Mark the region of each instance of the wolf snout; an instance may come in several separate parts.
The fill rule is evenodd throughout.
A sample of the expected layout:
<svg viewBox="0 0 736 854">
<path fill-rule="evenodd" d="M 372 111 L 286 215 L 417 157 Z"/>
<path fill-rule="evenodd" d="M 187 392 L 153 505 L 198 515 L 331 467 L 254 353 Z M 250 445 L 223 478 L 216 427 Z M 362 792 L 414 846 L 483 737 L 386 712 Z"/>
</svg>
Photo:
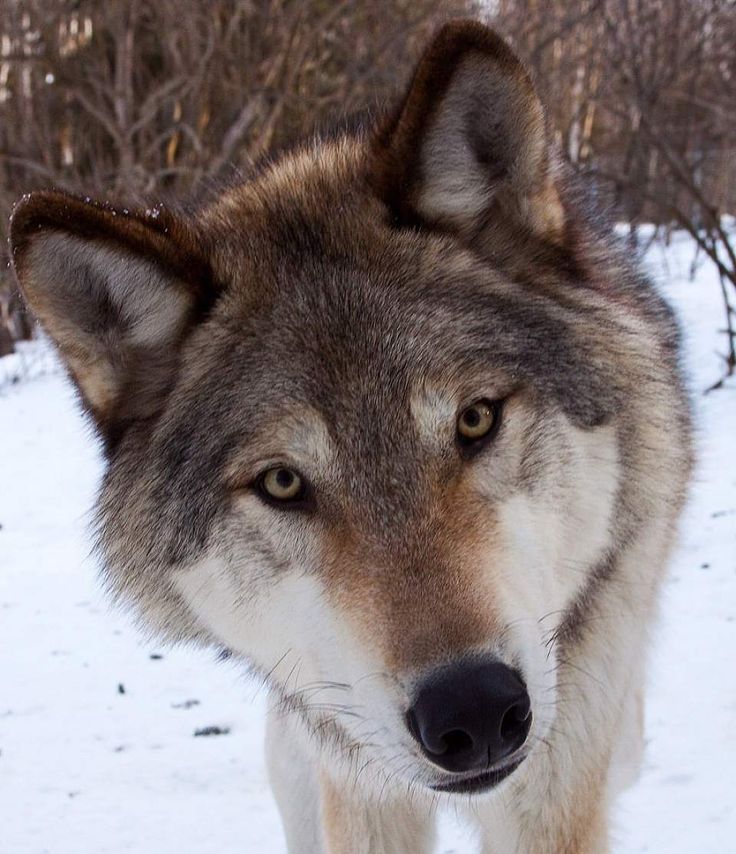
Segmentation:
<svg viewBox="0 0 736 854">
<path fill-rule="evenodd" d="M 450 772 L 463 772 L 486 770 L 518 750 L 526 742 L 532 719 L 530 700 L 526 687 L 518 672 L 495 660 L 474 661 L 454 663 L 434 672 L 419 684 L 413 703 L 406 716 L 408 727 L 424 753 L 434 764 Z"/>
</svg>

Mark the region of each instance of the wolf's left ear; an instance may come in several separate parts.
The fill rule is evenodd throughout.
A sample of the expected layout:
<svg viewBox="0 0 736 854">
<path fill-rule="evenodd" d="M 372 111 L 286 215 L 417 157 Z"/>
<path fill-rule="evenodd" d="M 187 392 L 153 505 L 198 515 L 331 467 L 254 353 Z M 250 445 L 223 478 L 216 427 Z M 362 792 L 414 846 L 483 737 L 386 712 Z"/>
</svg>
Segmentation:
<svg viewBox="0 0 736 854">
<path fill-rule="evenodd" d="M 564 212 L 555 186 L 544 112 L 527 71 L 507 44 L 494 32 L 476 21 L 460 20 L 443 26 L 422 57 L 400 108 L 374 139 L 372 179 L 376 189 L 400 221 L 414 221 L 451 228 L 465 234 L 473 234 L 486 223 L 520 226 L 553 243 L 562 238 Z"/>
<path fill-rule="evenodd" d="M 11 251 L 16 274 L 25 299 L 58 348 L 89 412 L 108 443 L 113 443 L 130 421 L 153 416 L 160 410 L 176 373 L 179 344 L 197 321 L 205 315 L 214 299 L 210 273 L 186 224 L 163 209 L 144 212 L 119 210 L 58 192 L 40 192 L 26 197 L 15 209 L 11 223 Z"/>
</svg>

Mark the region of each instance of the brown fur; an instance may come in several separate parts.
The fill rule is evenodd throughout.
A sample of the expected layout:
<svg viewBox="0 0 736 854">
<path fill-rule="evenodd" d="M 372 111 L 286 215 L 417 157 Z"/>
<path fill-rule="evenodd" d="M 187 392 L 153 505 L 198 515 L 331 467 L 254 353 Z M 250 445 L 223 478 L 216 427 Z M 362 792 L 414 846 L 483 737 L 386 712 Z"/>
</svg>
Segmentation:
<svg viewBox="0 0 736 854">
<path fill-rule="evenodd" d="M 48 191 L 32 193 L 19 204 L 13 214 L 11 239 L 14 252 L 14 261 L 21 280 L 24 253 L 36 232 L 49 229 L 72 233 L 90 239 L 123 244 L 134 253 L 152 260 L 172 272 L 177 279 L 188 286 L 204 302 L 211 300 L 212 276 L 208 264 L 201 254 L 188 223 L 162 206 L 158 206 L 148 212 L 142 210 L 118 208 L 68 194 Z"/>
</svg>

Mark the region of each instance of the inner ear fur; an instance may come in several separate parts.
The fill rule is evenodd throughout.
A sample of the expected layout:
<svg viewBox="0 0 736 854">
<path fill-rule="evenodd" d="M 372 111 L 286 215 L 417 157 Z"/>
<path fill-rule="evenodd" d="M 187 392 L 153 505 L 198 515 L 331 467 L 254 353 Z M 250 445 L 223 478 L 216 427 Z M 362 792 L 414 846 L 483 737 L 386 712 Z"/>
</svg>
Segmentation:
<svg viewBox="0 0 736 854">
<path fill-rule="evenodd" d="M 161 208 L 149 212 L 118 209 L 58 192 L 40 192 L 23 198 L 12 216 L 10 236 L 13 265 L 21 290 L 28 304 L 58 348 L 89 412 L 107 439 L 112 440 L 126 422 L 156 415 L 172 382 L 178 360 L 178 345 L 194 324 L 208 312 L 215 296 L 211 272 L 187 223 Z"/>
<path fill-rule="evenodd" d="M 380 129 L 374 140 L 371 179 L 375 188 L 400 222 L 445 226 L 468 235 L 483 227 L 516 225 L 554 243 L 561 240 L 564 226 L 562 206 L 557 191 L 544 111 L 527 70 L 500 35 L 476 21 L 460 20 L 444 25 L 425 52 L 399 108 Z"/>
</svg>

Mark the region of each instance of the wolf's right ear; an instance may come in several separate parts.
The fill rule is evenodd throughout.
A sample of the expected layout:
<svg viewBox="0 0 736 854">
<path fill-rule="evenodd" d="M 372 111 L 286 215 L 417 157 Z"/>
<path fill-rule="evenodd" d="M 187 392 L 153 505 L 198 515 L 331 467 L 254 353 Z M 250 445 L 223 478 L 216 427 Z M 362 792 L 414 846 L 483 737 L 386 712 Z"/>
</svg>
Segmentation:
<svg viewBox="0 0 736 854">
<path fill-rule="evenodd" d="M 553 244 L 562 238 L 564 213 L 555 184 L 544 111 L 529 76 L 521 62 L 500 36 L 475 20 L 458 20 L 444 26 L 423 54 L 401 106 L 374 138 L 371 178 L 375 190 L 388 205 L 399 222 L 415 222 L 448 228 L 466 235 L 474 235 L 484 226 L 521 228 Z"/>
<path fill-rule="evenodd" d="M 58 348 L 86 405 L 106 440 L 112 443 L 129 421 L 156 415 L 175 376 L 179 343 L 198 320 L 210 309 L 215 293 L 208 267 L 202 258 L 186 224 L 162 209 L 145 212 L 119 210 L 61 193 L 44 192 L 28 195 L 16 207 L 11 222 L 10 236 L 13 264 L 24 298 Z"/>
</svg>

